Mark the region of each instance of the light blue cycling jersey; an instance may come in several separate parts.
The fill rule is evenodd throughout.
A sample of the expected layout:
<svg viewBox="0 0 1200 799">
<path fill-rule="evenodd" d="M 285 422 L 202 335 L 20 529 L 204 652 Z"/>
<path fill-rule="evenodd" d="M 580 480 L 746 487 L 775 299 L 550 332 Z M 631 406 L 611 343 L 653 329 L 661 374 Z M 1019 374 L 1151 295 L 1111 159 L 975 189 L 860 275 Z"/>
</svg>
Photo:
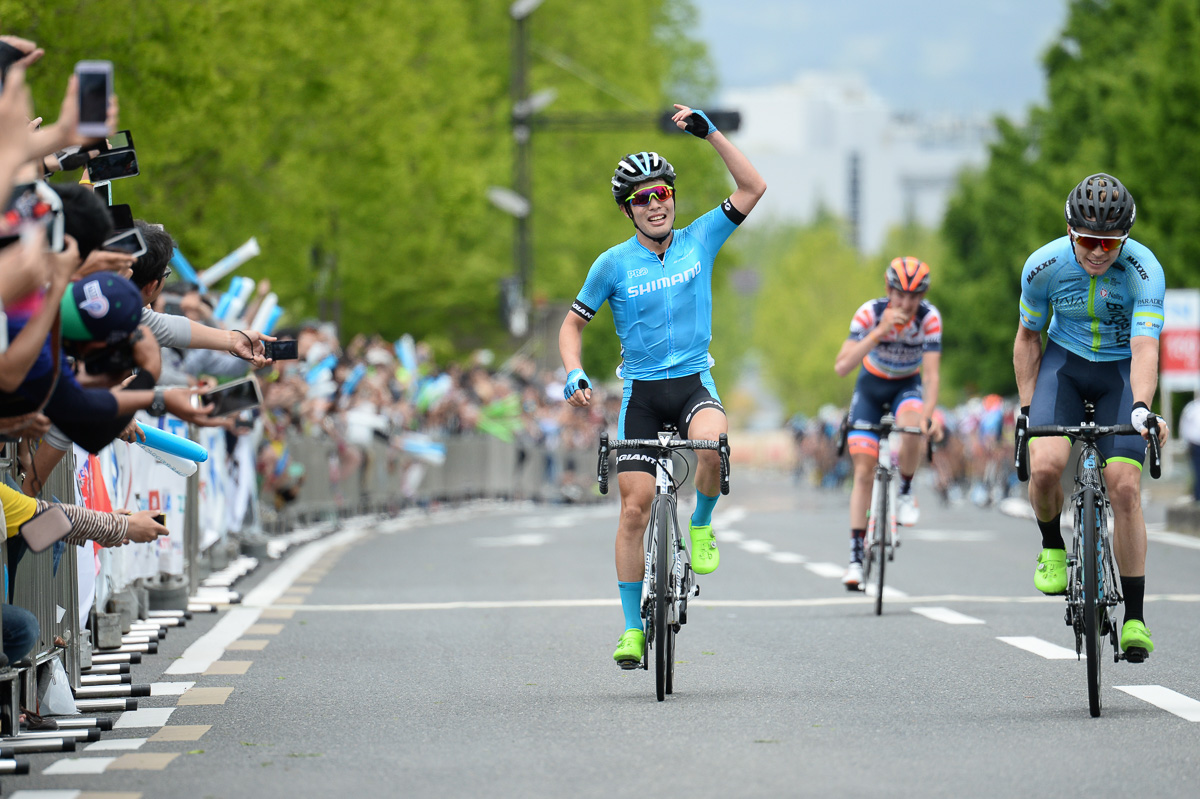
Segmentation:
<svg viewBox="0 0 1200 799">
<path fill-rule="evenodd" d="M 1163 327 L 1165 279 L 1162 267 L 1148 248 L 1131 239 L 1126 241 L 1119 256 L 1105 273 L 1098 277 L 1090 277 L 1077 260 L 1069 236 L 1064 236 L 1042 247 L 1031 255 L 1023 268 L 1021 280 L 1020 319 L 1025 328 L 1038 331 L 1045 329 L 1050 309 L 1054 311 L 1048 334 L 1050 339 L 1070 351 L 1090 361 L 1112 361 L 1131 357 L 1130 340 L 1132 336 L 1149 336 L 1157 339 Z"/>
<path fill-rule="evenodd" d="M 711 340 L 712 293 L 711 284 L 712 269 L 717 252 L 744 217 L 727 200 L 686 227 L 676 231 L 662 261 L 634 237 L 605 251 L 593 264 L 571 310 L 589 322 L 606 300 L 611 308 L 624 359 L 621 375 L 624 379 L 655 380 L 684 377 L 709 369 L 708 347 Z"/>
</svg>

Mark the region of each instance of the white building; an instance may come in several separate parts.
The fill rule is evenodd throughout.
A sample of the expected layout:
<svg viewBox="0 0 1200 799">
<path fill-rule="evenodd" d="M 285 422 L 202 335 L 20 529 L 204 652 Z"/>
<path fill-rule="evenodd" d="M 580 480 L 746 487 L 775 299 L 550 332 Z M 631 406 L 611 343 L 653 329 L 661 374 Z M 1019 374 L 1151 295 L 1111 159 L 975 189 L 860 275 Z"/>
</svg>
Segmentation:
<svg viewBox="0 0 1200 799">
<path fill-rule="evenodd" d="M 770 188 L 746 224 L 758 225 L 773 222 L 809 222 L 821 207 L 857 225 L 856 242 L 864 252 L 878 252 L 891 228 L 913 220 L 927 227 L 939 226 L 957 175 L 963 167 L 983 165 L 992 126 L 987 119 L 955 119 L 921 120 L 896 114 L 855 75 L 808 72 L 789 84 L 753 89 L 729 90 L 721 94 L 721 107 L 741 112 L 741 129 L 732 137 L 763 175 Z"/>
</svg>

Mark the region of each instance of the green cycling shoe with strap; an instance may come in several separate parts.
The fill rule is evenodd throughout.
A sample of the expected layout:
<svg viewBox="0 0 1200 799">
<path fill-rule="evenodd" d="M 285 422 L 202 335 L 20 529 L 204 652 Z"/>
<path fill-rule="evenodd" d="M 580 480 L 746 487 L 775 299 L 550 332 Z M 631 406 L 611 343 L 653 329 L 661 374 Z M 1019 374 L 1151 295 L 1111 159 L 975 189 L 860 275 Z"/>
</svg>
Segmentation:
<svg viewBox="0 0 1200 799">
<path fill-rule="evenodd" d="M 719 565 L 720 557 L 713 531 L 712 525 L 696 526 L 689 519 L 689 529 L 691 544 L 691 569 L 698 574 L 708 574 L 716 570 Z"/>
<path fill-rule="evenodd" d="M 1064 549 L 1057 549 L 1043 548 L 1037 559 L 1037 566 L 1035 572 L 1035 587 L 1044 594 L 1051 595 L 1061 595 L 1066 592 L 1067 584 L 1066 554 Z"/>
<path fill-rule="evenodd" d="M 641 629 L 629 628 L 621 635 L 617 648 L 612 657 L 621 668 L 627 670 L 639 667 L 643 658 L 645 643 L 645 635 Z"/>
<path fill-rule="evenodd" d="M 1146 628 L 1143 621 L 1135 619 L 1125 621 L 1121 631 L 1120 646 L 1126 657 L 1126 661 L 1140 663 L 1155 649 L 1150 633 Z"/>
</svg>

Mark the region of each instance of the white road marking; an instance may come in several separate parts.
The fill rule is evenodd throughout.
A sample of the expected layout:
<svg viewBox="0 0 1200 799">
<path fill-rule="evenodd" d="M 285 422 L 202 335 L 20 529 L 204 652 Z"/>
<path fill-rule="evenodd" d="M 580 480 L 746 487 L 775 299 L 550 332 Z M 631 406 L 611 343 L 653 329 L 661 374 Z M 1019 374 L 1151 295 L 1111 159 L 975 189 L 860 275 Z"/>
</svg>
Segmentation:
<svg viewBox="0 0 1200 799">
<path fill-rule="evenodd" d="M 884 598 L 897 599 L 907 598 L 908 594 L 885 584 L 884 589 Z M 870 583 L 864 588 L 864 593 L 870 597 L 875 597 L 877 590 L 875 583 Z"/>
<path fill-rule="evenodd" d="M 56 761 L 43 771 L 43 775 L 67 775 L 98 774 L 103 773 L 116 757 L 93 757 L 91 758 L 67 758 Z M 28 792 L 32 795 L 43 797 L 47 794 Z M 73 794 L 78 797 L 78 791 Z"/>
<path fill-rule="evenodd" d="M 982 530 L 947 530 L 925 529 L 905 529 L 902 534 L 903 539 L 933 542 L 959 542 L 970 543 L 994 541 L 995 535 L 992 531 Z"/>
<path fill-rule="evenodd" d="M 242 636 L 246 629 L 257 621 L 262 609 L 273 604 L 298 577 L 332 549 L 352 543 L 367 533 L 367 528 L 356 526 L 325 538 L 306 544 L 277 568 L 244 598 L 241 606 L 232 609 L 211 629 L 187 648 L 181 657 L 165 670 L 165 674 L 202 674 L 217 660 L 222 657 L 228 645 Z"/>
<path fill-rule="evenodd" d="M 147 738 L 128 738 L 104 741 L 106 740 L 97 741 L 85 747 L 85 751 L 121 751 L 136 750 L 146 743 Z"/>
<path fill-rule="evenodd" d="M 983 620 L 969 616 L 947 608 L 941 607 L 929 607 L 925 608 L 912 608 L 913 612 L 917 613 L 933 620 L 955 625 L 972 624 L 986 624 Z"/>
<path fill-rule="evenodd" d="M 1159 685 L 1142 685 L 1140 686 L 1114 686 L 1120 690 L 1173 714 L 1190 722 L 1200 722 L 1200 703 L 1196 700 Z"/>
<path fill-rule="evenodd" d="M 754 539 L 741 541 L 739 545 L 742 549 L 752 554 L 766 554 L 771 553 L 774 549 L 773 545 L 765 541 Z"/>
<path fill-rule="evenodd" d="M 547 534 L 533 533 L 526 533 L 509 536 L 473 539 L 474 545 L 482 547 L 517 547 L 540 546 L 548 542 L 550 538 Z"/>
<path fill-rule="evenodd" d="M 819 576 L 829 578 L 839 578 L 843 576 L 845 572 L 845 567 L 830 563 L 824 562 L 819 562 L 815 563 L 807 563 L 803 566 L 811 572 Z"/>
<path fill-rule="evenodd" d="M 151 696 L 162 696 L 181 695 L 196 684 L 194 681 L 182 681 L 178 682 L 156 682 L 151 684 Z"/>
<path fill-rule="evenodd" d="M 1056 645 L 1036 637 L 1027 636 L 1013 637 L 1001 637 L 996 639 L 1047 659 L 1083 659 L 1086 657 L 1078 654 L 1073 650 Z"/>
<path fill-rule="evenodd" d="M 777 563 L 792 564 L 801 564 L 807 561 L 805 557 L 799 554 L 790 552 L 774 552 L 768 555 L 768 559 Z"/>
<path fill-rule="evenodd" d="M 164 708 L 147 708 L 123 712 L 113 725 L 113 729 L 124 728 L 161 727 L 166 725 L 176 707 L 166 707 Z"/>
<path fill-rule="evenodd" d="M 718 529 L 714 531 L 714 536 L 718 542 L 725 542 L 736 543 L 744 540 L 744 535 L 740 532 L 736 530 L 724 530 Z"/>
<path fill-rule="evenodd" d="M 1196 549 L 1200 549 L 1200 538 L 1170 531 L 1162 531 L 1152 532 L 1148 531 L 1147 536 L 1148 540 L 1157 543 L 1161 543 L 1185 548 Z"/>
<path fill-rule="evenodd" d="M 713 514 L 713 522 L 714 526 L 721 527 L 731 523 L 735 523 L 741 521 L 747 516 L 747 512 L 745 508 L 740 506 L 733 506 L 721 510 Z"/>
</svg>

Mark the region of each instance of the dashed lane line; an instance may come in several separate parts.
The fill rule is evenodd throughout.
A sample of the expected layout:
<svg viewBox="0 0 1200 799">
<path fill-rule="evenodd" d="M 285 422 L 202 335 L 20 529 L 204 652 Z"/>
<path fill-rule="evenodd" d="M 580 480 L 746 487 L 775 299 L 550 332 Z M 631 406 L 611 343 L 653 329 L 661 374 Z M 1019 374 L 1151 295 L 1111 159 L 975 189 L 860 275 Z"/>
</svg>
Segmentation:
<svg viewBox="0 0 1200 799">
<path fill-rule="evenodd" d="M 984 620 L 969 616 L 944 607 L 922 607 L 912 608 L 913 612 L 933 620 L 954 625 L 967 625 L 986 624 Z"/>
<path fill-rule="evenodd" d="M 1082 655 L 1078 655 L 1074 650 L 1065 648 L 1036 637 L 1028 636 L 1021 636 L 1011 637 L 1003 636 L 996 639 L 1047 659 L 1064 660 L 1069 659 L 1073 660 L 1086 658 Z"/>
<path fill-rule="evenodd" d="M 1162 709 L 1190 722 L 1200 722 L 1200 701 L 1191 698 L 1159 685 L 1142 685 L 1138 686 L 1114 686 L 1118 690 L 1122 691 Z"/>
</svg>

